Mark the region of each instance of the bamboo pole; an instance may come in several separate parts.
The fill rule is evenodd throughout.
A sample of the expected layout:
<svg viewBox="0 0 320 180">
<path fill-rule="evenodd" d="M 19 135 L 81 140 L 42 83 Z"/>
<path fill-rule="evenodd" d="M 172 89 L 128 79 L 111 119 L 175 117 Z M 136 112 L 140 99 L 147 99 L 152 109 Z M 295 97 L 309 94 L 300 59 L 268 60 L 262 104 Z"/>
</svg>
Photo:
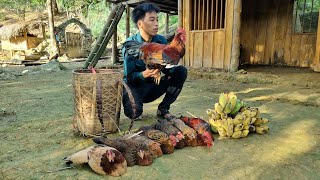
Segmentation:
<svg viewBox="0 0 320 180">
<path fill-rule="evenodd" d="M 232 72 L 236 72 L 238 69 L 239 65 L 240 47 L 240 36 L 241 20 L 242 2 L 242 0 L 234 0 L 233 15 L 232 40 L 231 57 L 230 62 L 230 66 L 229 71 Z"/>
<path fill-rule="evenodd" d="M 86 61 L 84 66 L 83 67 L 85 70 L 90 64 L 92 67 L 96 67 L 95 66 L 102 54 L 106 47 L 109 40 L 110 40 L 113 33 L 114 29 L 117 25 L 124 11 L 125 7 L 124 5 L 119 5 L 115 7 L 113 7 L 113 8 L 109 15 L 106 23 L 98 39 L 97 39 L 95 47 L 91 51 L 87 60 Z"/>
<path fill-rule="evenodd" d="M 117 47 L 117 26 L 115 26 L 112 38 L 112 54 L 111 61 L 112 59 L 112 64 L 116 64 L 117 62 L 117 56 L 118 52 Z"/>
<path fill-rule="evenodd" d="M 131 14 L 129 5 L 127 3 L 126 8 L 126 37 L 127 39 L 130 35 L 130 14 Z"/>
<path fill-rule="evenodd" d="M 116 64 L 118 60 L 116 59 L 118 59 L 118 55 L 116 54 L 118 54 L 117 43 L 117 26 L 114 30 L 114 32 L 112 38 L 112 63 L 115 64 Z"/>
</svg>

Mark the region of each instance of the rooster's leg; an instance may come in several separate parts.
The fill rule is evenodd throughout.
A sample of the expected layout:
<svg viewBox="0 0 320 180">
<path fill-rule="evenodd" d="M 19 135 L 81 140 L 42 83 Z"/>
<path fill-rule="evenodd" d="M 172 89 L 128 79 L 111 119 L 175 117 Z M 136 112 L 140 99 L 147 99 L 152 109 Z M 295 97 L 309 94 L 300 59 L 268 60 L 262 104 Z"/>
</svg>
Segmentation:
<svg viewBox="0 0 320 180">
<path fill-rule="evenodd" d="M 160 83 L 161 77 L 161 73 L 159 72 L 154 76 L 154 80 L 157 85 L 161 84 Z"/>
</svg>

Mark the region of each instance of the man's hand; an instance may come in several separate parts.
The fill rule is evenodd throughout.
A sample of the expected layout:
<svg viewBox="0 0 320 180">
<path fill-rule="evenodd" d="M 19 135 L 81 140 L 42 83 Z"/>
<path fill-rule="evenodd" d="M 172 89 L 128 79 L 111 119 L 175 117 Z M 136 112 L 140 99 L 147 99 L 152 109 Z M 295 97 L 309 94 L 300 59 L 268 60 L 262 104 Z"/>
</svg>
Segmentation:
<svg viewBox="0 0 320 180">
<path fill-rule="evenodd" d="M 158 69 L 149 69 L 147 68 L 146 70 L 142 72 L 142 74 L 144 78 L 153 77 L 158 76 L 156 75 L 160 72 L 159 71 Z"/>
</svg>

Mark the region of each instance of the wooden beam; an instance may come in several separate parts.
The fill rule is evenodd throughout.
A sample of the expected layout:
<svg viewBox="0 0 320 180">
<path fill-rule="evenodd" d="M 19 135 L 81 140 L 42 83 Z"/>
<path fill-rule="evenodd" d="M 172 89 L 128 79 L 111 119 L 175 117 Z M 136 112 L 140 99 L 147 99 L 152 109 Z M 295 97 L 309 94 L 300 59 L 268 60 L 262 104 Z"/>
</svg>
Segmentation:
<svg viewBox="0 0 320 180">
<path fill-rule="evenodd" d="M 182 20 L 183 22 L 183 16 L 182 11 L 183 13 L 182 8 L 182 0 L 178 0 L 178 27 L 182 27 L 183 25 Z"/>
<path fill-rule="evenodd" d="M 209 11 L 210 13 L 210 7 L 209 0 L 206 0 L 207 3 L 206 8 L 207 6 L 206 12 L 207 10 L 206 14 L 207 12 L 206 17 L 206 30 L 210 29 L 210 22 L 209 21 L 210 17 L 209 13 L 210 15 Z"/>
<path fill-rule="evenodd" d="M 116 1 L 116 3 L 125 2 L 128 4 L 142 3 L 146 1 L 144 0 L 120 0 Z"/>
<path fill-rule="evenodd" d="M 318 20 L 317 40 L 316 45 L 315 59 L 314 57 L 313 67 L 312 67 L 314 71 L 319 72 L 320 72 L 320 18 Z M 320 13 L 319 11 L 319 18 L 320 17 Z"/>
<path fill-rule="evenodd" d="M 149 2 L 150 2 L 156 5 L 160 8 L 162 12 L 164 12 L 172 14 L 177 14 L 178 6 L 179 5 L 175 2 L 171 1 L 158 1 L 152 0 L 154 1 L 146 0 L 133 0 L 123 1 L 119 0 L 121 1 L 116 1 L 113 3 L 121 3 L 126 2 L 129 6 L 134 7 L 142 3 Z"/>
<path fill-rule="evenodd" d="M 205 30 L 205 9 L 204 2 L 205 4 L 204 0 L 202 0 L 201 7 L 202 12 L 201 15 L 201 19 L 202 23 L 201 30 Z"/>
<path fill-rule="evenodd" d="M 193 9 L 194 9 L 193 16 L 194 17 L 193 20 L 193 26 L 192 30 L 197 30 L 197 8 L 196 3 L 197 5 L 197 0 L 194 0 Z"/>
<path fill-rule="evenodd" d="M 214 16 L 214 2 L 216 1 L 212 0 L 211 3 L 211 24 L 210 29 L 214 29 L 215 28 L 214 23 L 215 22 L 214 19 L 215 19 Z"/>
<path fill-rule="evenodd" d="M 130 16 L 131 14 L 129 5 L 126 5 L 126 37 L 127 39 L 130 35 Z"/>
<path fill-rule="evenodd" d="M 240 50 L 240 36 L 241 20 L 242 2 L 242 0 L 234 0 L 233 15 L 233 23 L 232 27 L 228 27 L 228 28 L 232 28 L 232 40 L 230 66 L 229 70 L 230 72 L 234 72 L 238 71 L 239 64 Z"/>
<path fill-rule="evenodd" d="M 223 10 L 223 0 L 220 0 L 220 18 L 219 23 L 220 21 L 219 28 L 220 29 L 222 29 L 222 22 L 223 24 L 222 19 L 223 14 L 221 13 L 225 12 Z"/>
<path fill-rule="evenodd" d="M 45 41 L 46 37 L 45 24 L 42 24 L 41 27 L 43 39 L 44 39 Z"/>
<path fill-rule="evenodd" d="M 197 9 L 198 13 L 197 12 L 198 16 L 197 23 L 198 23 L 197 30 L 201 30 L 201 6 L 200 1 L 202 0 L 198 0 L 197 8 L 198 10 Z"/>
<path fill-rule="evenodd" d="M 216 11 L 215 16 L 215 28 L 213 29 L 218 29 L 218 22 L 217 24 L 218 20 L 218 1 L 220 0 L 216 0 L 216 2 L 215 11 L 216 9 L 215 13 Z"/>
<path fill-rule="evenodd" d="M 159 4 L 153 3 L 155 4 L 162 10 L 173 11 L 177 11 L 177 6 L 173 6 L 164 4 Z"/>
</svg>

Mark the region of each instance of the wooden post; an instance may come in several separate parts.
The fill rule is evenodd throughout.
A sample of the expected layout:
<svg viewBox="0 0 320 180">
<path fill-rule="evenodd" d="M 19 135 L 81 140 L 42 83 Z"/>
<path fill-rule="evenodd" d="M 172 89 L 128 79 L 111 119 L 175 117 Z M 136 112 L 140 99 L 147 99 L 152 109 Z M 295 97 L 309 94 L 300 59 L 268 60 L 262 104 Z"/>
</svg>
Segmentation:
<svg viewBox="0 0 320 180">
<path fill-rule="evenodd" d="M 316 49 L 315 56 L 313 64 L 313 70 L 317 72 L 320 72 L 320 18 L 318 20 L 317 40 L 316 45 Z M 320 13 L 319 11 L 319 18 L 320 17 Z"/>
<path fill-rule="evenodd" d="M 166 13 L 165 20 L 165 33 L 168 34 L 169 32 L 169 15 L 170 14 Z"/>
<path fill-rule="evenodd" d="M 46 40 L 46 35 L 45 28 L 45 24 L 42 24 L 41 26 L 42 32 L 43 40 Z"/>
<path fill-rule="evenodd" d="M 131 13 L 130 12 L 130 8 L 128 4 L 126 6 L 126 37 L 127 39 L 130 35 L 130 17 Z"/>
<path fill-rule="evenodd" d="M 118 56 L 117 41 L 117 29 L 116 27 L 112 38 L 112 62 L 113 64 L 117 63 L 118 59 L 117 61 Z"/>
<path fill-rule="evenodd" d="M 241 20 L 242 2 L 242 0 L 234 0 L 233 15 L 233 22 L 232 27 L 226 27 L 228 28 L 232 28 L 232 38 L 231 55 L 229 71 L 231 72 L 235 72 L 238 71 L 239 64 L 240 48 L 240 38 Z M 229 12 L 227 13 L 231 13 L 233 12 Z"/>
<path fill-rule="evenodd" d="M 178 27 L 182 27 L 183 23 L 181 22 L 183 21 L 182 16 L 183 16 L 182 13 L 182 0 L 178 0 Z"/>
</svg>

